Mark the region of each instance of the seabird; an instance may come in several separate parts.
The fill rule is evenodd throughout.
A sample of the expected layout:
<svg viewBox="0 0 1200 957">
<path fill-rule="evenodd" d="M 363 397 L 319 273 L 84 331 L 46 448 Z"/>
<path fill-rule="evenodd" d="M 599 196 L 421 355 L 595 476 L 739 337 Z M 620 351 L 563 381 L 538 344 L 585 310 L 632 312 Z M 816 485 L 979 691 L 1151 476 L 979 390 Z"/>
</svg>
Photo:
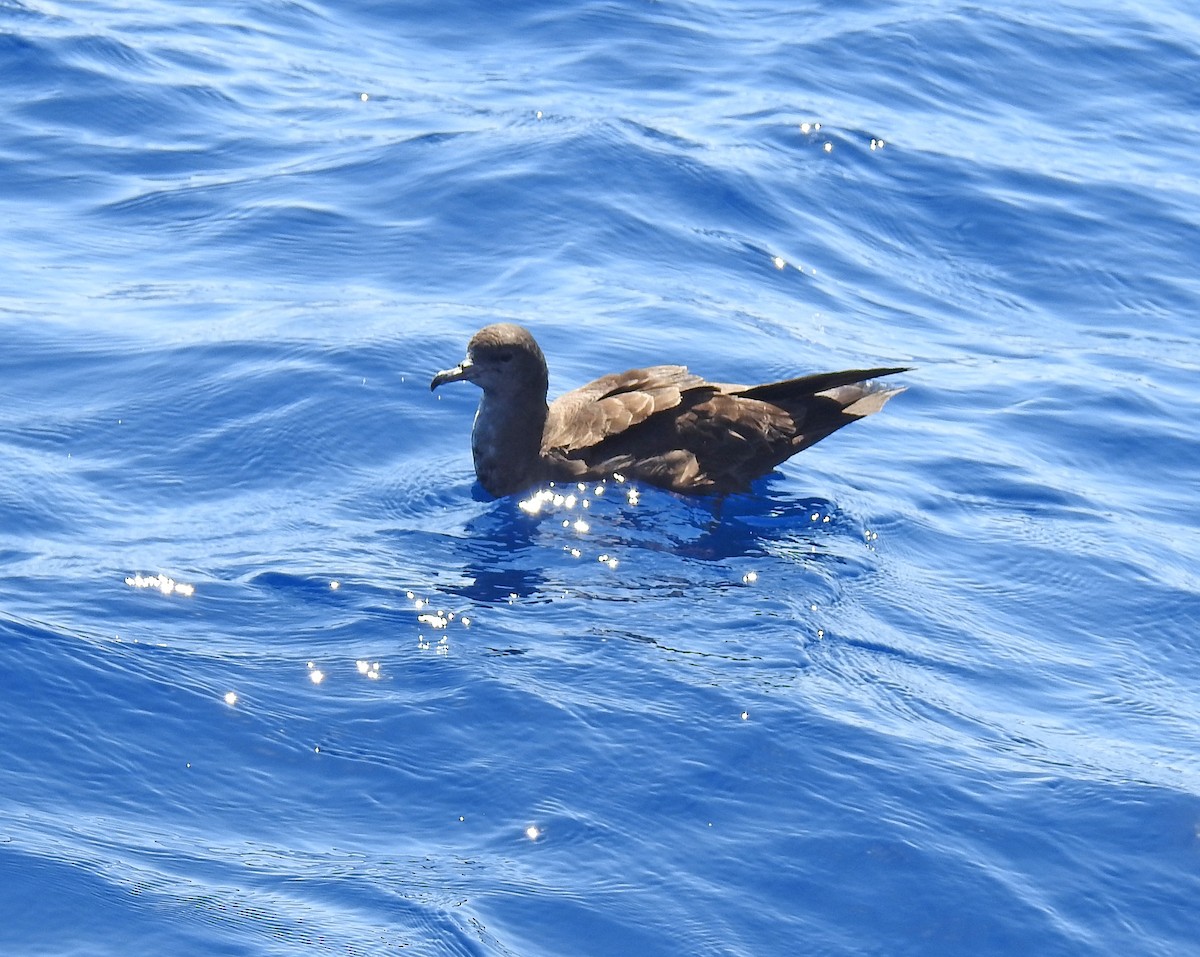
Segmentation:
<svg viewBox="0 0 1200 957">
<path fill-rule="evenodd" d="M 545 482 L 599 480 L 614 474 L 688 495 L 722 494 L 746 489 L 750 482 L 849 423 L 876 412 L 904 387 L 883 386 L 870 380 L 908 370 L 904 368 L 876 368 L 810 375 L 756 386 L 712 383 L 678 365 L 659 365 L 606 375 L 547 404 L 548 372 L 544 354 L 529 331 L 514 323 L 488 324 L 471 338 L 463 362 L 432 377 L 431 390 L 449 382 L 468 380 L 483 390 L 472 432 L 472 449 L 477 479 L 489 494 L 498 497 L 519 493 Z"/>
</svg>

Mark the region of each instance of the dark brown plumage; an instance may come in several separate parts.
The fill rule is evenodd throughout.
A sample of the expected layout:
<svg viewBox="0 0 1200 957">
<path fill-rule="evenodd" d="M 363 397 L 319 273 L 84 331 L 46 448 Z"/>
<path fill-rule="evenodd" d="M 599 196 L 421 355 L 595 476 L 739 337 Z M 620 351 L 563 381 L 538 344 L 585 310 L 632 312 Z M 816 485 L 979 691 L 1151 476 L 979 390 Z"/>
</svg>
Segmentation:
<svg viewBox="0 0 1200 957">
<path fill-rule="evenodd" d="M 495 497 L 518 493 L 542 482 L 593 480 L 617 474 L 685 494 L 725 493 L 744 489 L 753 480 L 848 423 L 877 411 L 903 387 L 883 387 L 867 380 L 907 370 L 882 368 L 811 375 L 757 386 L 711 383 L 677 365 L 663 365 L 606 375 L 547 404 L 548 374 L 544 355 L 531 334 L 519 325 L 504 323 L 486 326 L 471 338 L 464 362 L 433 377 L 431 390 L 447 382 L 468 380 L 483 391 L 472 433 L 472 447 L 477 477 L 484 488 Z"/>
</svg>

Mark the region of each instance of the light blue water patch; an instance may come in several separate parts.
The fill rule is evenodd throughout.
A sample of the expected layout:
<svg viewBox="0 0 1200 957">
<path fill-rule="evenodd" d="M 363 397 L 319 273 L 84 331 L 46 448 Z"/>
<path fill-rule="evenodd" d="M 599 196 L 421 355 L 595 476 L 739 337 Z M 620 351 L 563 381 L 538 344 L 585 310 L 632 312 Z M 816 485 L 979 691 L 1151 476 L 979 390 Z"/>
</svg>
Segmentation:
<svg viewBox="0 0 1200 957">
<path fill-rule="evenodd" d="M 174 5 L 0 5 L 0 518 L 0 949 L 5 953 L 649 955 L 1195 954 L 1200 780 L 1200 514 L 1197 148 L 1200 19 L 1174 2 L 1099 10 L 1067 3 L 986 11 L 950 5 L 442 4 L 319 3 Z M 478 393 L 466 385 L 427 389 L 482 324 L 524 322 L 546 351 L 555 395 L 608 371 L 676 361 L 718 381 L 755 382 L 844 367 L 913 365 L 892 403 L 719 504 L 612 481 L 552 489 L 537 508 L 488 498 L 474 482 L 468 437 Z"/>
</svg>

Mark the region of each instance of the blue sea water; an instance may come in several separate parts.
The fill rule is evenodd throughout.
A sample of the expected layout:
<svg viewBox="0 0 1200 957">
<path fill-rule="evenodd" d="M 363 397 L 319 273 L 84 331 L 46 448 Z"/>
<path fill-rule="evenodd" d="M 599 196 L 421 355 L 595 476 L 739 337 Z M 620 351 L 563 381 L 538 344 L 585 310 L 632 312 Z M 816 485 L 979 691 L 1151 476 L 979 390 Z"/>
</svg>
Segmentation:
<svg viewBox="0 0 1200 957">
<path fill-rule="evenodd" d="M 1200 954 L 1200 141 L 1200 14 L 1181 0 L 1133 4 L 652 2 L 390 4 L 370 1 L 0 2 L 0 953 L 16 955 L 1165 955 Z M 427 389 L 479 326 L 498 319 L 528 324 L 549 356 L 554 394 L 608 371 L 670 360 L 728 382 L 868 365 L 912 365 L 892 403 L 721 504 L 613 482 L 567 490 L 535 515 L 475 487 L 469 448 L 474 388 Z"/>
</svg>

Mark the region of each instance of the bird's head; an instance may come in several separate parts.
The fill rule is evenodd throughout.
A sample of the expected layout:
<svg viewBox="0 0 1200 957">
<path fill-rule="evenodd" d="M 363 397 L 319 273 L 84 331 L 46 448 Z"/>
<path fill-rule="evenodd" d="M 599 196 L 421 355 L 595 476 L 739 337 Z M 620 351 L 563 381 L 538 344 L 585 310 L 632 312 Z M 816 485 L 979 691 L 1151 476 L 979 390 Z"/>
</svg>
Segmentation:
<svg viewBox="0 0 1200 957">
<path fill-rule="evenodd" d="M 486 394 L 496 395 L 537 393 L 544 400 L 548 384 L 547 366 L 543 353 L 531 334 L 521 326 L 510 323 L 499 323 L 484 327 L 472 337 L 468 345 L 466 357 L 457 366 L 437 373 L 430 383 L 431 390 L 448 382 L 469 381 L 481 388 Z"/>
</svg>

